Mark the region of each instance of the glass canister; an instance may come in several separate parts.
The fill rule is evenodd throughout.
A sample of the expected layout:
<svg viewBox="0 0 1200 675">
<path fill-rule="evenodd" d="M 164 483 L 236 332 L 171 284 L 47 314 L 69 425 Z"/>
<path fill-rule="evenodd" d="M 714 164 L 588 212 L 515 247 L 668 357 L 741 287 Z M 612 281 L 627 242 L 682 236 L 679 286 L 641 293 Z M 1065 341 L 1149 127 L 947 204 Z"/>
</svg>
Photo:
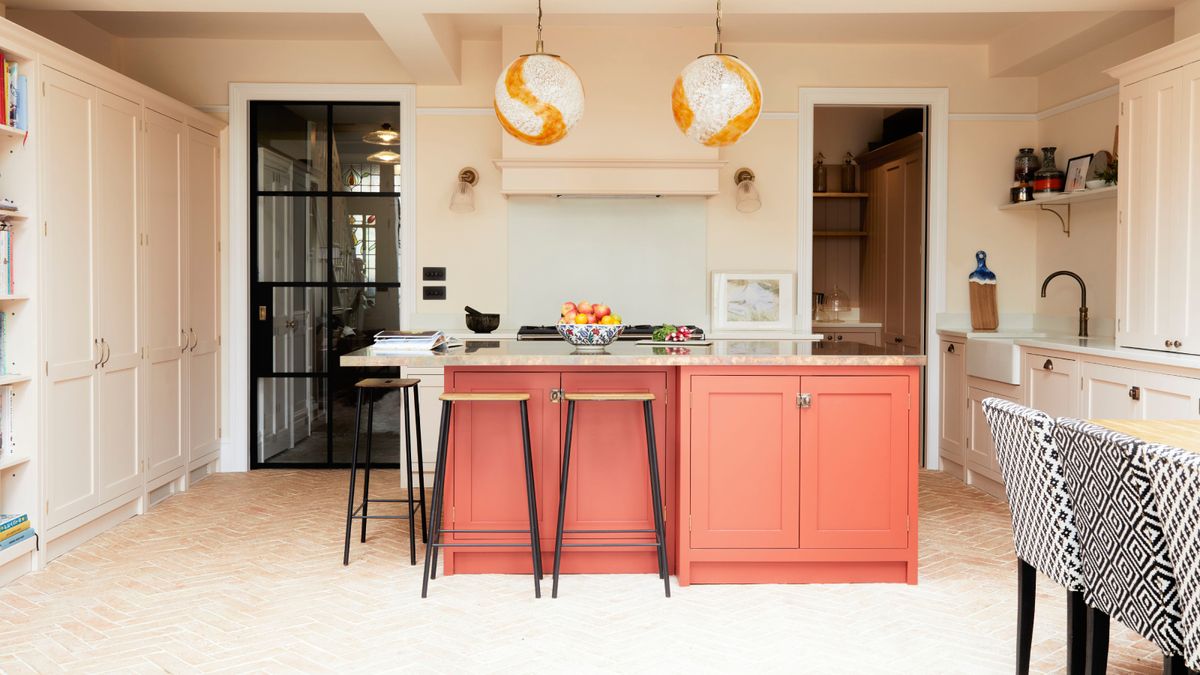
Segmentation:
<svg viewBox="0 0 1200 675">
<path fill-rule="evenodd" d="M 1035 173 L 1033 184 L 1035 194 L 1041 193 L 1062 192 L 1064 187 L 1065 174 L 1056 167 L 1055 156 L 1056 146 L 1042 147 L 1043 156 L 1042 165 Z"/>
<path fill-rule="evenodd" d="M 1032 183 L 1036 172 L 1040 169 L 1041 163 L 1035 153 L 1033 148 L 1020 148 L 1019 153 L 1015 159 L 1015 164 L 1014 181 L 1018 186 Z"/>
<path fill-rule="evenodd" d="M 857 191 L 857 163 L 852 153 L 846 152 L 841 169 L 841 192 L 846 193 L 853 193 Z"/>
<path fill-rule="evenodd" d="M 813 173 L 813 193 L 823 193 L 827 192 L 827 168 L 824 164 L 824 157 L 822 153 L 818 152 L 814 166 Z"/>
</svg>

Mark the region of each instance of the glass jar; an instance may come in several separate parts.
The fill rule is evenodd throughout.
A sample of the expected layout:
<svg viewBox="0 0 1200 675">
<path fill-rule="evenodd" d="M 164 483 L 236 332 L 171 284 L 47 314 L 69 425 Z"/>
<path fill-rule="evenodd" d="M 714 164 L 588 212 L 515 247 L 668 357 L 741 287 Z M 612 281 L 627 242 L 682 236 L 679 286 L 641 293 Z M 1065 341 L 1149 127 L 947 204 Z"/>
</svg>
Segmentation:
<svg viewBox="0 0 1200 675">
<path fill-rule="evenodd" d="M 813 171 L 813 193 L 823 193 L 827 192 L 827 168 L 824 164 L 824 157 L 822 153 L 818 152 Z"/>
<path fill-rule="evenodd" d="M 1035 171 L 1033 185 L 1035 194 L 1040 193 L 1063 192 L 1065 174 L 1056 167 L 1055 158 L 1056 146 L 1042 147 L 1043 157 L 1041 168 Z"/>
<path fill-rule="evenodd" d="M 853 193 L 857 191 L 857 163 L 851 153 L 847 152 L 844 158 L 843 164 L 841 168 L 841 192 L 846 193 Z"/>
<path fill-rule="evenodd" d="M 1033 148 L 1020 148 L 1015 160 L 1014 182 L 1019 186 L 1033 183 L 1035 173 L 1041 168 L 1041 163 L 1035 153 Z"/>
</svg>

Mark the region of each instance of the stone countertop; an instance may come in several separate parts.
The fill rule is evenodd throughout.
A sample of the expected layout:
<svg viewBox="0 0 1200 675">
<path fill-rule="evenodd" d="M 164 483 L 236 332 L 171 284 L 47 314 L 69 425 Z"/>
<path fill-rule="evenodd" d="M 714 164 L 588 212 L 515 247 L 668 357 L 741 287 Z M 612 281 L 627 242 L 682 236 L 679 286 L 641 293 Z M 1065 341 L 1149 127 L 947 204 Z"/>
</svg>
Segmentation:
<svg viewBox="0 0 1200 675">
<path fill-rule="evenodd" d="M 382 353 L 371 346 L 340 356 L 340 365 L 347 367 L 374 367 L 407 366 L 411 367 L 476 366 L 518 367 L 523 366 L 846 366 L 924 366 L 927 356 L 888 354 L 880 347 L 855 343 L 784 340 L 714 340 L 711 346 L 692 345 L 666 346 L 639 345 L 634 341 L 617 341 L 600 353 L 578 352 L 571 344 L 556 340 L 472 340 L 463 340 L 464 346 L 436 352 Z"/>
<path fill-rule="evenodd" d="M 1108 337 L 1085 338 L 1058 336 L 1033 336 L 1014 340 L 1016 344 L 1023 347 L 1060 351 L 1175 367 L 1194 369 L 1200 369 L 1200 357 L 1189 355 L 1116 346 L 1114 338 Z"/>
</svg>

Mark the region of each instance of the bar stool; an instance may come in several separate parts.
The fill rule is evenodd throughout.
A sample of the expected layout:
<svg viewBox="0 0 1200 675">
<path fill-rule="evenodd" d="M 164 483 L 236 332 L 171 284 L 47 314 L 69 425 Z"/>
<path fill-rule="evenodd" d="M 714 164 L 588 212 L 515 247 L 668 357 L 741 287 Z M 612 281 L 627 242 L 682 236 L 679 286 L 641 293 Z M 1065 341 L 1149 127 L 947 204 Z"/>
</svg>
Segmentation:
<svg viewBox="0 0 1200 675">
<path fill-rule="evenodd" d="M 638 546 L 656 547 L 660 577 L 664 582 L 665 596 L 670 598 L 670 583 L 666 547 L 665 519 L 663 514 L 652 406 L 655 396 L 645 392 L 624 392 L 620 393 L 565 393 L 562 398 L 568 402 L 567 421 L 562 465 L 553 572 L 552 597 L 557 597 L 562 549 L 566 547 L 581 548 L 589 547 Z M 569 477 L 571 445 L 576 402 L 641 402 L 646 433 L 646 442 L 650 485 L 653 507 L 654 529 L 580 530 L 564 530 L 565 515 Z M 618 534 L 655 533 L 655 543 L 635 543 L 623 544 L 573 542 L 563 543 L 563 534 L 583 534 L 587 533 Z"/>
<path fill-rule="evenodd" d="M 436 570 L 438 550 L 442 548 L 497 547 L 520 547 L 529 546 L 532 556 L 535 597 L 540 598 L 540 581 L 542 574 L 538 520 L 528 415 L 529 394 L 521 392 L 505 392 L 465 393 L 446 393 L 441 396 L 442 411 L 437 460 L 432 500 L 432 529 L 425 552 L 425 563 L 421 597 L 426 599 L 430 578 L 436 578 Z M 466 529 L 443 529 L 443 505 L 448 447 L 453 406 L 454 402 L 490 403 L 499 402 L 515 402 L 519 404 L 529 525 L 527 530 Z M 441 543 L 441 537 L 443 533 L 458 534 L 529 534 L 530 544 L 514 543 Z"/>
<path fill-rule="evenodd" d="M 370 378 L 356 382 L 357 395 L 354 439 L 351 462 L 343 563 L 348 566 L 350 549 L 352 522 L 357 519 L 361 522 L 360 541 L 366 542 L 367 519 L 409 520 L 410 563 L 416 566 L 416 552 L 414 519 L 415 509 L 419 508 L 421 520 L 422 542 L 427 540 L 427 528 L 419 398 L 415 389 L 421 380 L 412 378 Z M 404 436 L 407 497 L 403 499 L 389 499 L 369 498 L 369 491 L 372 457 L 373 414 L 375 402 L 374 390 L 401 390 L 401 410 L 404 421 Z M 359 442 L 363 402 L 364 396 L 368 396 L 367 437 L 362 500 L 355 509 L 356 476 L 359 463 Z M 412 441 L 410 422 L 410 390 L 413 394 L 414 414 L 416 419 L 417 453 L 418 462 L 419 498 L 414 502 L 413 494 Z M 373 503 L 405 503 L 409 506 L 407 515 L 368 515 L 369 505 Z"/>
</svg>

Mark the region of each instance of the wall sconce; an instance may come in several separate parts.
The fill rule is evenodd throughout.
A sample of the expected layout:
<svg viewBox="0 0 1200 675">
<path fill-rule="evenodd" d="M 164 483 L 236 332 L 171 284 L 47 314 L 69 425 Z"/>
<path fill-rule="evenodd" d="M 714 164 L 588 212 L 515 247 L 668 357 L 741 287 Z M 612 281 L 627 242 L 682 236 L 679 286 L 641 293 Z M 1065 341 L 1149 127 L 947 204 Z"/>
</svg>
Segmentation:
<svg viewBox="0 0 1200 675">
<path fill-rule="evenodd" d="M 475 169 L 468 167 L 459 172 L 456 187 L 450 202 L 450 211 L 457 213 L 469 213 L 475 211 L 475 205 L 474 186 L 478 184 L 479 178 Z"/>
<path fill-rule="evenodd" d="M 738 211 L 746 213 L 754 212 L 760 209 L 762 204 L 759 192 L 755 184 L 755 173 L 747 168 L 739 168 L 735 173 L 736 190 L 735 195 L 735 204 Z"/>
</svg>

